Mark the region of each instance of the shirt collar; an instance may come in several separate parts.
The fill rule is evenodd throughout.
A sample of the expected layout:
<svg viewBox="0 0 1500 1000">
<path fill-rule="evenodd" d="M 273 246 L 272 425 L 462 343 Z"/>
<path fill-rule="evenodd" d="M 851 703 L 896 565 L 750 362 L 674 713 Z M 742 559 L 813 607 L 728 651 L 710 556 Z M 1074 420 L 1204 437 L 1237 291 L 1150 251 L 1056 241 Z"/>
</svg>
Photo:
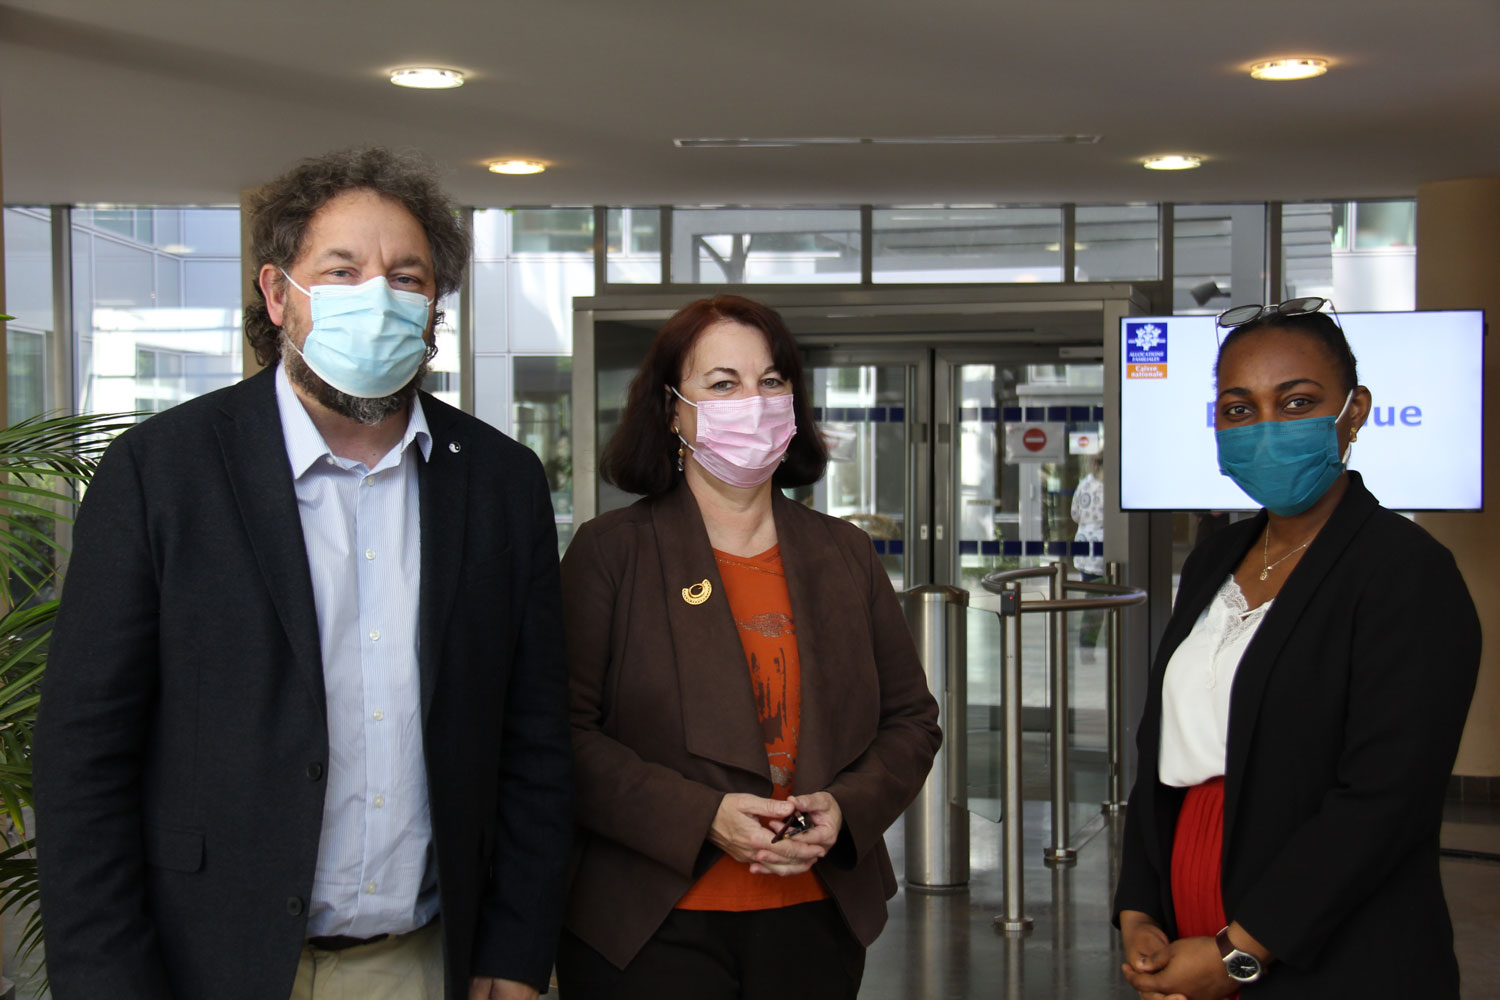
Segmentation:
<svg viewBox="0 0 1500 1000">
<path fill-rule="evenodd" d="M 319 460 L 333 455 L 295 391 L 285 370 L 284 364 L 278 364 L 275 379 L 278 410 L 293 478 L 298 479 Z M 415 440 L 425 461 L 429 459 L 431 450 L 431 434 L 419 396 L 410 408 L 408 422 L 402 438 L 394 451 L 399 457 Z"/>
</svg>

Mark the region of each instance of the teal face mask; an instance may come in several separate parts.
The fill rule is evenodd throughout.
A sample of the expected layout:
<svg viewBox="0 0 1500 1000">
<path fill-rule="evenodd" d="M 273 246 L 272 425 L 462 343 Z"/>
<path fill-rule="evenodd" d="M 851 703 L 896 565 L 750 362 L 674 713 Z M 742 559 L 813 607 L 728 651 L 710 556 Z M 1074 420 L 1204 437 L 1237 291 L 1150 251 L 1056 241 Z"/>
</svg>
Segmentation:
<svg viewBox="0 0 1500 1000">
<path fill-rule="evenodd" d="M 1264 420 L 1257 423 L 1218 430 L 1216 434 L 1220 471 L 1251 497 L 1279 516 L 1292 516 L 1307 510 L 1320 498 L 1344 470 L 1348 451 L 1341 457 L 1338 452 L 1336 426 L 1352 402 L 1352 389 L 1337 416 L 1286 420 Z"/>
<path fill-rule="evenodd" d="M 385 276 L 378 276 L 360 285 L 321 284 L 305 289 L 282 270 L 290 284 L 309 297 L 312 326 L 300 351 L 293 345 L 310 370 L 336 390 L 358 398 L 382 398 L 397 392 L 414 377 L 430 350 L 423 336 L 427 326 L 431 301 L 419 293 L 391 289 Z"/>
</svg>

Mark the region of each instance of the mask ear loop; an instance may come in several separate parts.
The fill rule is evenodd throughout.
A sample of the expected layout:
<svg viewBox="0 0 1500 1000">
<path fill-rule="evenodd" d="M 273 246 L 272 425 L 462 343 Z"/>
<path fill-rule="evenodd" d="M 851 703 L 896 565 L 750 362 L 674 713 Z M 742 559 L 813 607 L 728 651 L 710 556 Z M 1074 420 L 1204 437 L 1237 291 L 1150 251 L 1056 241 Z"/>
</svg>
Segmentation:
<svg viewBox="0 0 1500 1000">
<path fill-rule="evenodd" d="M 1347 467 L 1349 457 L 1352 452 L 1352 447 L 1357 437 L 1357 428 L 1351 427 L 1349 441 L 1341 458 L 1341 464 Z M 1334 420 L 1334 429 L 1348 410 L 1352 402 L 1352 397 L 1357 387 L 1349 391 L 1343 406 Z"/>
</svg>

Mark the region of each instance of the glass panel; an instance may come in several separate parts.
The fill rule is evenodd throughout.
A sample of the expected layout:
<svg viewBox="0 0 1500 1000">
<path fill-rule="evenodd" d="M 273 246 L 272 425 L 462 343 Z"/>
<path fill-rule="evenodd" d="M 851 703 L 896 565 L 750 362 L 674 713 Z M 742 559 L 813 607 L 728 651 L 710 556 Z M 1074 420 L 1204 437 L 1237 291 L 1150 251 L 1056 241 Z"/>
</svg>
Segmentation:
<svg viewBox="0 0 1500 1000">
<path fill-rule="evenodd" d="M 1415 223 L 1416 203 L 1411 200 L 1397 201 L 1377 201 L 1357 203 L 1355 234 L 1355 250 L 1394 248 L 1407 248 L 1415 246 Z"/>
<path fill-rule="evenodd" d="M 960 586 L 981 593 L 980 579 L 988 572 L 1068 561 L 1069 578 L 1102 572 L 1103 542 L 1103 366 L 1098 364 L 963 364 L 955 368 L 953 394 L 959 431 L 955 464 Z M 1070 776 L 1075 828 L 1099 812 L 1107 763 L 1104 719 L 1107 648 L 1097 613 L 1072 612 L 1065 616 L 1070 686 Z M 1048 669 L 1052 615 L 1027 613 L 1022 624 L 1022 706 L 1026 797 L 1047 799 L 1046 748 L 1050 733 Z M 970 675 L 970 720 L 999 728 L 999 678 Z M 1047 598 L 1049 581 L 1043 578 L 1022 581 L 1023 602 Z M 975 670 L 1000 670 L 998 653 L 985 664 L 970 657 Z"/>
<path fill-rule="evenodd" d="M 607 214 L 606 257 L 606 281 L 613 283 L 636 283 L 659 284 L 661 280 L 661 211 L 656 208 L 608 208 Z"/>
<path fill-rule="evenodd" d="M 5 312 L 16 317 L 7 325 L 12 333 L 21 330 L 40 333 L 51 332 L 53 321 L 50 210 L 45 208 L 5 208 L 4 212 L 5 292 Z"/>
<path fill-rule="evenodd" d="M 591 257 L 580 258 L 572 256 L 564 258 L 521 259 L 508 262 L 510 350 L 518 352 L 572 353 L 573 297 L 594 295 L 594 269 Z"/>
<path fill-rule="evenodd" d="M 902 208 L 876 209 L 873 214 L 873 281 L 878 282 L 1049 282 L 1062 280 L 1061 262 L 1062 210 L 1056 206 L 992 208 Z"/>
<path fill-rule="evenodd" d="M 555 517 L 559 523 L 571 525 L 573 508 L 571 434 L 571 389 L 572 359 L 568 357 L 516 357 L 514 361 L 513 392 L 513 437 L 536 453 L 542 461 L 549 484 Z"/>
<path fill-rule="evenodd" d="M 679 283 L 737 284 L 750 283 L 857 283 L 860 278 L 860 218 L 858 210 L 677 209 L 673 215 L 672 254 L 672 281 Z"/>
<path fill-rule="evenodd" d="M 457 407 L 460 401 L 460 376 L 463 359 L 459 347 L 460 299 L 457 291 L 438 301 L 439 320 L 434 332 L 437 351 L 429 365 L 429 372 L 421 387 L 444 402 Z"/>
<path fill-rule="evenodd" d="M 1343 233 L 1344 204 L 1320 203 L 1287 203 L 1282 206 L 1282 267 L 1283 287 L 1271 296 L 1278 301 L 1305 296 L 1319 296 L 1333 298 L 1337 306 L 1343 307 L 1334 293 L 1334 271 L 1332 254 Z"/>
<path fill-rule="evenodd" d="M 1341 311 L 1397 311 L 1415 308 L 1415 272 L 1416 248 L 1403 240 L 1414 239 L 1414 202 L 1307 203 L 1282 206 L 1284 287 L 1280 299 L 1313 294 L 1330 298 Z M 1353 249 L 1349 248 L 1351 222 L 1359 233 Z"/>
<path fill-rule="evenodd" d="M 504 259 L 509 250 L 509 214 L 506 210 L 497 208 L 488 209 L 480 208 L 474 211 L 473 220 L 474 256 L 476 260 Z"/>
<path fill-rule="evenodd" d="M 593 226 L 593 210 L 589 208 L 540 208 L 536 209 L 515 209 L 510 212 L 513 237 L 513 253 L 517 255 L 563 253 L 592 255 L 594 243 Z"/>
<path fill-rule="evenodd" d="M 1003 766 L 1003 636 L 1000 616 L 992 611 L 970 606 L 966 611 L 966 675 L 967 809 L 993 822 L 1003 819 Z"/>
<path fill-rule="evenodd" d="M 1159 249 L 1159 211 L 1157 205 L 1120 205 L 1116 206 L 1078 206 L 1075 210 L 1075 257 L 1074 278 L 1078 281 L 1157 279 L 1160 272 Z"/>
<path fill-rule="evenodd" d="M 241 292 L 238 209 L 83 209 L 73 215 L 75 312 L 82 410 L 96 412 L 139 410 L 155 412 L 238 380 L 242 371 Z"/>
<path fill-rule="evenodd" d="M 900 364 L 819 366 L 808 368 L 807 377 L 813 398 L 814 416 L 830 449 L 830 461 L 824 479 L 794 494 L 816 509 L 859 525 L 871 536 L 875 549 L 897 592 L 906 588 L 910 573 L 910 540 L 906 531 L 909 464 L 907 423 L 909 366 Z"/>
<path fill-rule="evenodd" d="M 1177 314 L 1217 314 L 1233 304 L 1265 303 L 1267 295 L 1265 270 L 1266 250 L 1266 210 L 1263 204 L 1242 205 L 1177 205 L 1174 210 L 1174 251 L 1173 312 Z"/>
<path fill-rule="evenodd" d="M 10 424 L 47 411 L 46 338 L 43 334 L 19 329 L 14 325 L 8 325 L 6 337 L 7 386 L 7 417 Z"/>
</svg>

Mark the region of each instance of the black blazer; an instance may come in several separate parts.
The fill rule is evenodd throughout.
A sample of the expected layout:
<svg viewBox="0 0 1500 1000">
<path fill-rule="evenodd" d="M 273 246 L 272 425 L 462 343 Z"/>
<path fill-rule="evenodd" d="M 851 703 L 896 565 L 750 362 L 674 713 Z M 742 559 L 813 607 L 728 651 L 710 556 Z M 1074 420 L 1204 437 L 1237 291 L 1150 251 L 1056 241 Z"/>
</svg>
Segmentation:
<svg viewBox="0 0 1500 1000">
<path fill-rule="evenodd" d="M 1413 522 L 1381 507 L 1352 471 L 1347 493 L 1288 579 L 1243 656 L 1232 688 L 1226 763 L 1222 891 L 1226 911 L 1278 957 L 1261 983 L 1243 988 L 1244 997 L 1458 997 L 1458 973 L 1438 863 L 1442 803 L 1475 683 L 1480 647 L 1480 626 L 1465 584 L 1449 552 Z M 1182 792 L 1157 782 L 1162 679 L 1168 660 L 1265 524 L 1265 513 L 1225 529 L 1197 548 L 1183 567 L 1177 602 L 1156 656 L 1138 742 L 1140 767 L 1128 810 L 1123 857 L 1114 910 L 1144 910 L 1176 938 L 1169 880 L 1171 845 Z"/>
<path fill-rule="evenodd" d="M 182 405 L 125 432 L 109 449 L 82 505 L 36 731 L 35 772 L 42 911 L 53 995 L 59 1000 L 103 997 L 256 1000 L 289 995 L 304 938 L 321 824 L 328 750 L 323 679 L 312 586 L 274 389 L 273 369 Z M 471 973 L 546 984 L 561 915 L 570 813 L 570 756 L 555 528 L 547 487 L 536 456 L 497 431 L 425 394 L 420 399 L 432 433 L 431 458 L 421 465 L 420 683 L 425 757 L 450 998 L 465 998 Z"/>
</svg>

